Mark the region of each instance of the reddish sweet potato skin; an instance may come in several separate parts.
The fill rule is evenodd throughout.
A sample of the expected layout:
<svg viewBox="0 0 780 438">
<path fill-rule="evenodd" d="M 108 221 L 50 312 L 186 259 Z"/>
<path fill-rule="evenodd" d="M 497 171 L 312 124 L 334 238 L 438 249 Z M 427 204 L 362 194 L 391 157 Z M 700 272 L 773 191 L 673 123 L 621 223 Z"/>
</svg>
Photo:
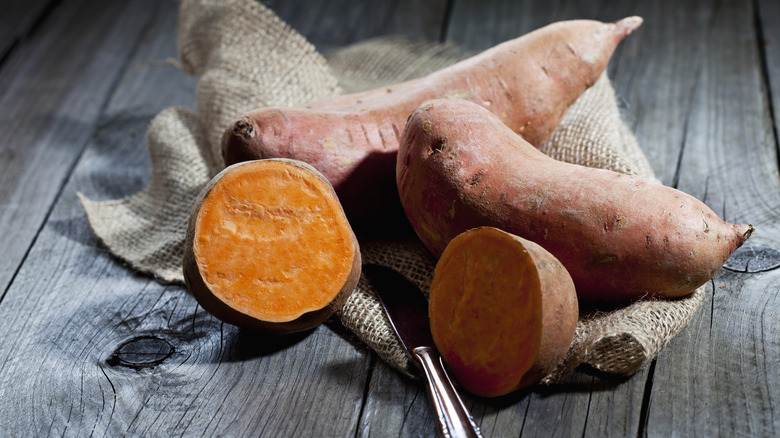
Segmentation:
<svg viewBox="0 0 780 438">
<path fill-rule="evenodd" d="M 554 371 L 561 362 L 568 351 L 574 336 L 579 314 L 578 300 L 575 286 L 571 277 L 559 260 L 541 246 L 528 240 L 515 236 L 525 247 L 535 262 L 542 287 L 542 305 L 543 323 L 540 346 L 535 363 L 528 371 L 518 385 L 518 389 L 527 387 L 535 384 Z"/>
<path fill-rule="evenodd" d="M 601 75 L 618 43 L 642 23 L 640 17 L 630 17 L 615 23 L 581 20 L 554 23 L 477 55 L 426 77 L 375 90 L 333 98 L 292 108 L 259 108 L 240 118 L 223 136 L 222 151 L 226 165 L 253 159 L 280 157 L 292 158 L 310 163 L 324 174 L 334 187 L 354 227 L 364 229 L 363 224 L 386 217 L 403 217 L 398 201 L 394 172 L 399 140 L 405 122 L 411 112 L 424 101 L 439 97 L 455 96 L 473 101 L 489 109 L 515 131 L 537 147 L 547 139 L 572 103 Z"/>
<path fill-rule="evenodd" d="M 397 180 L 401 200 L 409 221 L 425 245 L 437 256 L 454 236 L 475 226 L 493 226 L 538 243 L 560 260 L 572 276 L 581 301 L 624 301 L 646 296 L 677 297 L 688 294 L 711 278 L 754 230 L 751 225 L 736 225 L 725 222 L 702 202 L 678 190 L 615 172 L 559 162 L 546 156 L 505 126 L 491 113 L 468 101 L 451 99 L 431 101 L 423 105 L 409 118 L 398 155 Z"/>
</svg>

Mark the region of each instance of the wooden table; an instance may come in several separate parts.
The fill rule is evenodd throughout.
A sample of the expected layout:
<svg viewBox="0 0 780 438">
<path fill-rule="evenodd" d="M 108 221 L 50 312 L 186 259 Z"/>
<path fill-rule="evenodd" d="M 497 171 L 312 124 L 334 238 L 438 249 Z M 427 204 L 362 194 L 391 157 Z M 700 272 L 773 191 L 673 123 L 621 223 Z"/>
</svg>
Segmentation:
<svg viewBox="0 0 780 438">
<path fill-rule="evenodd" d="M 150 169 L 143 138 L 149 122 L 161 109 L 176 105 L 194 106 L 195 79 L 176 69 L 176 2 L 156 0 L 14 0 L 0 4 L 0 374 L 0 436 L 433 436 L 435 421 L 421 385 L 402 377 L 332 323 L 291 339 L 254 335 L 220 322 L 202 310 L 182 286 L 164 284 L 131 271 L 110 254 L 90 229 L 75 193 L 98 199 L 114 199 L 137 192 L 147 184 Z M 628 379 L 617 379 L 580 369 L 561 385 L 521 392 L 493 401 L 464 396 L 486 436 L 780 436 L 780 270 L 773 270 L 780 245 L 780 188 L 776 110 L 780 102 L 780 3 L 773 0 L 737 1 L 531 1 L 403 0 L 388 2 L 278 0 L 267 3 L 323 52 L 370 37 L 395 33 L 450 42 L 477 51 L 557 20 L 582 17 L 610 21 L 630 15 L 643 15 L 646 23 L 617 49 L 609 68 L 625 116 L 661 180 L 703 200 L 726 220 L 756 225 L 745 273 L 722 269 L 708 285 L 705 301 L 692 323 L 661 352 L 657 359 Z"/>
</svg>

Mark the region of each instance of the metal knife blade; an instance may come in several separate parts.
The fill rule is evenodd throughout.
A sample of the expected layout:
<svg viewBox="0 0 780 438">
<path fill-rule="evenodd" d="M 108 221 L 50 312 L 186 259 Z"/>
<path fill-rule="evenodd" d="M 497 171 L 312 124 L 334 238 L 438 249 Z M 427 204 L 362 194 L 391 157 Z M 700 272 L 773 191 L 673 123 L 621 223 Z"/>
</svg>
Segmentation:
<svg viewBox="0 0 780 438">
<path fill-rule="evenodd" d="M 431 334 L 428 313 L 428 303 L 423 294 L 418 287 L 397 271 L 381 265 L 365 264 L 362 271 L 374 286 L 378 297 L 389 317 L 390 321 L 404 348 L 410 353 L 414 348 L 425 346 L 434 348 L 434 342 Z"/>
<path fill-rule="evenodd" d="M 361 271 L 372 284 L 383 307 L 391 323 L 403 346 L 423 373 L 427 381 L 427 392 L 435 408 L 439 424 L 439 435 L 445 437 L 481 437 L 480 431 L 458 394 L 445 370 L 443 363 L 435 347 L 431 333 L 428 312 L 428 302 L 418 287 L 397 271 L 384 266 L 372 264 L 364 264 Z"/>
</svg>

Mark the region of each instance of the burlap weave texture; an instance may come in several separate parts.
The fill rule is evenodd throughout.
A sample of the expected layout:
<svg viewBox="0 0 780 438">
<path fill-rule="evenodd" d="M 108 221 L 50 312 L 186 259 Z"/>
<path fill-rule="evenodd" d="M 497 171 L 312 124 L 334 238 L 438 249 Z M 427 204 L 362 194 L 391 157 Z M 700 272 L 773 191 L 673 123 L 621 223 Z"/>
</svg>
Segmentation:
<svg viewBox="0 0 780 438">
<path fill-rule="evenodd" d="M 202 187 L 222 168 L 218 145 L 223 132 L 240 114 L 259 106 L 293 105 L 346 92 L 365 90 L 417 77 L 448 65 L 466 56 L 466 52 L 445 45 L 415 42 L 392 37 L 368 41 L 321 56 L 314 47 L 267 8 L 251 0 L 181 0 L 179 23 L 179 48 L 183 70 L 198 77 L 197 113 L 187 108 L 170 108 L 161 112 L 151 123 L 146 138 L 153 171 L 148 188 L 124 199 L 96 203 L 80 195 L 91 226 L 111 252 L 138 270 L 170 282 L 182 282 L 181 259 L 185 232 L 193 202 Z M 674 301 L 644 300 L 610 312 L 592 312 L 581 316 L 570 351 L 557 370 L 544 380 L 550 384 L 562 378 L 583 362 L 608 373 L 630 375 L 658 354 L 661 348 L 690 321 L 703 299 L 703 288 L 688 297 Z M 633 135 L 622 120 L 613 89 L 605 74 L 574 104 L 542 150 L 553 158 L 654 179 L 653 173 Z M 367 281 L 363 280 L 337 315 L 341 323 L 386 361 L 407 374 L 411 367 Z M 418 241 L 361 242 L 364 261 L 394 267 L 427 292 L 436 262 Z"/>
</svg>

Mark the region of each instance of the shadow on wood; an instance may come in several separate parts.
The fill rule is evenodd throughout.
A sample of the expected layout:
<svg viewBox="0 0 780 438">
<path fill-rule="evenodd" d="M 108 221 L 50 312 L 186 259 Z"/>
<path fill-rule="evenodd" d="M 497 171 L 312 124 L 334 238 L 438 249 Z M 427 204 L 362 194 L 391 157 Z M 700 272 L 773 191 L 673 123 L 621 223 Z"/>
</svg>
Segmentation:
<svg viewBox="0 0 780 438">
<path fill-rule="evenodd" d="M 280 335 L 264 333 L 244 328 L 238 328 L 233 336 L 226 336 L 225 342 L 228 344 L 225 348 L 235 352 L 231 355 L 224 355 L 221 362 L 238 362 L 260 357 L 271 356 L 281 351 L 292 347 L 304 340 L 317 330 L 315 329 L 302 332 L 285 335 Z"/>
</svg>

